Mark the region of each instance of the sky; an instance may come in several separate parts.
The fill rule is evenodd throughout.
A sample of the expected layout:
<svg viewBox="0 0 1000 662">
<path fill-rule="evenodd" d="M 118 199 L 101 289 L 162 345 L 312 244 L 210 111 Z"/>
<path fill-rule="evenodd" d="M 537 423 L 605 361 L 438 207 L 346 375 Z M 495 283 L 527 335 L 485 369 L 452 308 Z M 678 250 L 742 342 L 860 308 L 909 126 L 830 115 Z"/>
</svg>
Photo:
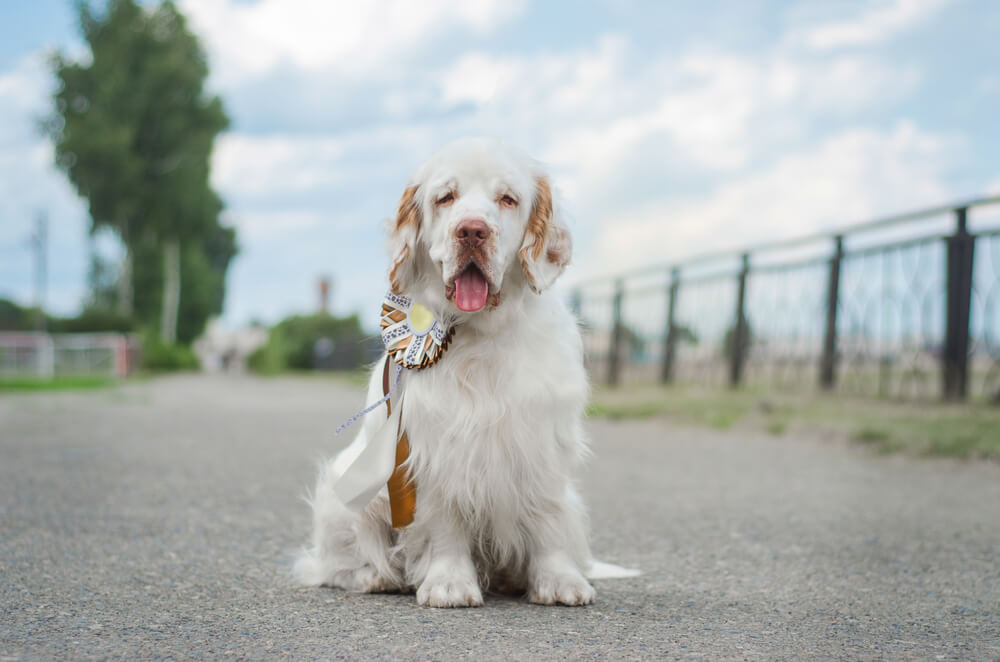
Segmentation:
<svg viewBox="0 0 1000 662">
<path fill-rule="evenodd" d="M 1000 4 L 991 0 L 772 0 L 529 2 L 525 0 L 382 0 L 338 2 L 327 0 L 178 0 L 209 56 L 211 91 L 220 94 L 233 121 L 213 153 L 212 182 L 228 205 L 222 221 L 238 229 L 240 252 L 229 272 L 224 322 L 232 327 L 315 310 L 319 277 L 333 278 L 333 311 L 373 317 L 387 280 L 383 230 L 411 173 L 432 151 L 458 137 L 498 135 L 544 162 L 571 217 L 576 252 L 562 284 L 701 253 L 829 230 L 868 219 L 1000 192 Z M 27 304 L 33 300 L 33 263 L 27 240 L 39 213 L 50 221 L 47 308 L 62 315 L 77 312 L 85 299 L 89 246 L 112 258 L 119 249 L 111 236 L 90 237 L 86 205 L 52 163 L 52 148 L 36 127 L 50 109 L 53 81 L 45 60 L 55 49 L 78 57 L 86 54 L 69 0 L 0 3 L 0 295 Z"/>
</svg>

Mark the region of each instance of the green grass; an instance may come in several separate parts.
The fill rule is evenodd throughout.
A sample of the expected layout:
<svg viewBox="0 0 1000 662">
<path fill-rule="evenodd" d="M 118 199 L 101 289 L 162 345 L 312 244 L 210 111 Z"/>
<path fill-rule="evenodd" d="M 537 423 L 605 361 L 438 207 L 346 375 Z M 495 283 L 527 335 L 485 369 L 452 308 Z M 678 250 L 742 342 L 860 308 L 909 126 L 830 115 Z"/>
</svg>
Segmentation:
<svg viewBox="0 0 1000 662">
<path fill-rule="evenodd" d="M 904 452 L 912 455 L 1000 459 L 1000 407 L 981 402 L 957 405 L 934 402 L 904 403 L 812 393 L 796 394 L 782 393 L 751 387 L 738 390 L 686 387 L 629 386 L 616 389 L 597 387 L 588 410 L 589 416 L 616 419 L 634 419 L 660 417 L 681 423 L 724 429 L 738 426 L 776 436 L 791 434 L 840 438 L 861 444 L 879 454 Z"/>
<path fill-rule="evenodd" d="M 753 398 L 744 393 L 728 391 L 703 391 L 695 389 L 640 387 L 631 387 L 614 390 L 598 388 L 587 411 L 590 416 L 614 419 L 634 419 L 665 415 L 685 423 L 694 423 L 720 429 L 727 429 L 745 417 L 754 407 Z"/>
<path fill-rule="evenodd" d="M 20 392 L 54 391 L 73 390 L 85 390 L 103 388 L 115 384 L 117 380 L 111 377 L 91 376 L 64 376 L 51 378 L 19 377 L 0 377 L 0 394 Z"/>
<path fill-rule="evenodd" d="M 890 432 L 881 427 L 872 427 L 864 426 L 855 433 L 854 439 L 860 443 L 871 444 L 883 444 L 891 438 Z"/>
</svg>

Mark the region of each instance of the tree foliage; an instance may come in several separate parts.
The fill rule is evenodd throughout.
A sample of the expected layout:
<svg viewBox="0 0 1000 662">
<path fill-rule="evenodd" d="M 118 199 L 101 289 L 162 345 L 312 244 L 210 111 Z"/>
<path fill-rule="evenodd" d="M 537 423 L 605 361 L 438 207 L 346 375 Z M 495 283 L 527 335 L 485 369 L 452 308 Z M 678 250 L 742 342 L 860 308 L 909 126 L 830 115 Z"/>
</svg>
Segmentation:
<svg viewBox="0 0 1000 662">
<path fill-rule="evenodd" d="M 225 280 L 228 265 L 237 252 L 235 230 L 217 225 L 213 229 L 213 233 L 196 244 L 188 241 L 181 257 L 183 295 L 180 300 L 178 319 L 177 340 L 183 343 L 189 343 L 200 335 L 210 317 L 222 313 L 224 302 Z M 147 293 L 136 298 L 135 313 L 142 320 L 156 320 L 162 308 L 163 284 L 163 255 L 158 241 L 137 242 L 135 249 L 135 284 L 137 293 Z"/>
<path fill-rule="evenodd" d="M 197 39 L 187 28 L 185 19 L 170 0 L 146 8 L 133 0 L 109 0 L 101 14 L 82 1 L 78 6 L 80 27 L 91 55 L 78 61 L 57 53 L 52 64 L 59 83 L 55 96 L 55 112 L 47 124 L 56 148 L 57 162 L 89 206 L 93 232 L 105 226 L 119 235 L 134 270 L 135 315 L 151 327 L 164 312 L 148 302 L 163 302 L 164 279 L 162 258 L 163 246 L 170 242 L 180 243 L 181 292 L 178 317 L 179 337 L 187 340 L 200 332 L 209 315 L 221 311 L 226 269 L 236 250 L 235 234 L 218 223 L 224 204 L 209 184 L 210 159 L 215 137 L 229 124 L 220 99 L 204 90 L 209 67 Z M 132 278 L 132 269 L 125 269 L 122 278 Z"/>
</svg>

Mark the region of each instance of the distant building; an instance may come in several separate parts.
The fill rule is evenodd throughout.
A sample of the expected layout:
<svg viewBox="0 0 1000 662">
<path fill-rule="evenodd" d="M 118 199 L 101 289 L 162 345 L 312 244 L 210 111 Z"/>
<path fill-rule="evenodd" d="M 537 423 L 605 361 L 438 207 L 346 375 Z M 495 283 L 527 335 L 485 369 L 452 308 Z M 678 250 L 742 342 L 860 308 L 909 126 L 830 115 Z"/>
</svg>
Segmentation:
<svg viewBox="0 0 1000 662">
<path fill-rule="evenodd" d="M 268 341 L 268 330 L 264 327 L 248 327 L 240 329 L 226 329 L 217 318 L 208 323 L 205 332 L 193 343 L 193 348 L 201 363 L 203 371 L 212 373 L 225 372 L 245 373 L 248 356 Z"/>
</svg>

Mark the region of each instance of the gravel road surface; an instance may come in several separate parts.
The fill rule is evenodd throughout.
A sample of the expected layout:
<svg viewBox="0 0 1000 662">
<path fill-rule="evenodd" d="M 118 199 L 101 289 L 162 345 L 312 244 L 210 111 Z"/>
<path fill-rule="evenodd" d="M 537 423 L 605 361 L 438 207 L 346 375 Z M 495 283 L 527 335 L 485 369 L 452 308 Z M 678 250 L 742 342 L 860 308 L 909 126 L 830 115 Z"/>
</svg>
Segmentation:
<svg viewBox="0 0 1000 662">
<path fill-rule="evenodd" d="M 46 659 L 390 659 L 394 660 L 679 659 L 1000 659 L 1000 469 L 993 465 L 875 456 L 839 443 L 676 427 L 660 422 L 590 422 L 595 457 L 582 483 L 592 513 L 593 547 L 599 558 L 644 570 L 638 579 L 596 581 L 597 603 L 584 609 L 543 607 L 492 595 L 480 610 L 435 610 L 416 606 L 413 595 L 367 595 L 294 587 L 287 578 L 290 561 L 308 536 L 309 516 L 302 497 L 313 478 L 314 461 L 349 441 L 333 437 L 338 424 L 362 405 L 362 392 L 325 378 L 182 377 L 155 380 L 97 392 L 0 395 L 0 661 Z"/>
</svg>

